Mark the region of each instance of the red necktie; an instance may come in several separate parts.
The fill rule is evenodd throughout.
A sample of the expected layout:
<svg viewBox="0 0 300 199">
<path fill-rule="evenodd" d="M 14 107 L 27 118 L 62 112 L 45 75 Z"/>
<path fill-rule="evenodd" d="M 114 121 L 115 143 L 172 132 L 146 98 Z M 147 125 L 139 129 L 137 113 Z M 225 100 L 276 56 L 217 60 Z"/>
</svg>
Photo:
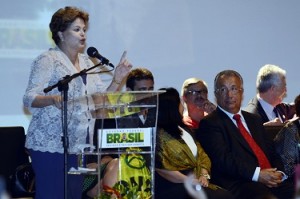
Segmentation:
<svg viewBox="0 0 300 199">
<path fill-rule="evenodd" d="M 238 128 L 242 135 L 249 145 L 256 156 L 258 160 L 260 168 L 263 169 L 267 168 L 271 168 L 271 167 L 270 163 L 265 154 L 257 144 L 250 134 L 249 133 L 242 123 L 241 118 L 242 117 L 238 114 L 235 114 L 233 117 L 233 119 L 235 119 L 237 123 Z"/>
</svg>

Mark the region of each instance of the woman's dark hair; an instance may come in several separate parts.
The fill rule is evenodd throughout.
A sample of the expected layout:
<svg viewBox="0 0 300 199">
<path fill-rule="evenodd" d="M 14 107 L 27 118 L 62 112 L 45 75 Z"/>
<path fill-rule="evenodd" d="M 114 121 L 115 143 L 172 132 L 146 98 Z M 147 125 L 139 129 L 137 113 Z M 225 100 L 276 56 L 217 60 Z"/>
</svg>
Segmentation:
<svg viewBox="0 0 300 199">
<path fill-rule="evenodd" d="M 180 126 L 184 128 L 185 126 L 182 120 L 182 116 L 179 110 L 180 100 L 180 96 L 178 92 L 175 88 L 170 87 L 168 88 L 162 88 L 158 90 L 162 90 L 166 91 L 166 92 L 159 95 L 158 116 L 157 124 L 158 128 L 162 128 L 166 131 L 173 136 L 177 137 L 181 135 L 181 130 L 177 127 Z"/>
<path fill-rule="evenodd" d="M 52 33 L 52 38 L 57 46 L 58 42 L 59 44 L 60 39 L 58 35 L 59 30 L 60 31 L 62 32 L 66 30 L 77 18 L 82 18 L 86 25 L 87 26 L 89 19 L 89 14 L 75 7 L 71 7 L 67 6 L 67 7 L 59 9 L 53 15 L 50 24 L 49 23 L 50 30 Z"/>
<path fill-rule="evenodd" d="M 295 105 L 295 109 L 297 117 L 298 116 L 300 116 L 300 95 L 298 95 L 295 99 L 294 101 Z"/>
</svg>

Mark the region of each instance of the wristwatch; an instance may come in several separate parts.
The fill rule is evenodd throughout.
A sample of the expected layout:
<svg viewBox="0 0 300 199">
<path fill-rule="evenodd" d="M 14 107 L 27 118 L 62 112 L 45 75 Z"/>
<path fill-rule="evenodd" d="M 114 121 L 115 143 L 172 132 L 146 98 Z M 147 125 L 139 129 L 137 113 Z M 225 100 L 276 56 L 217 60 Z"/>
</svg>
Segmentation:
<svg viewBox="0 0 300 199">
<path fill-rule="evenodd" d="M 200 176 L 202 176 L 209 180 L 211 179 L 209 174 L 205 173 L 207 174 L 200 174 Z"/>
</svg>

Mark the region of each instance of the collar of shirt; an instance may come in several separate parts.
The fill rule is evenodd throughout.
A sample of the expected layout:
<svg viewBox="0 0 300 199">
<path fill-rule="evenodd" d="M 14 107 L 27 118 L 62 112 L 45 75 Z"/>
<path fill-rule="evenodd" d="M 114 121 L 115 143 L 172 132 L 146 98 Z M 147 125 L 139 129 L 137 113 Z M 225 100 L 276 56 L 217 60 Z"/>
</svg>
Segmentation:
<svg viewBox="0 0 300 199">
<path fill-rule="evenodd" d="M 270 121 L 271 120 L 272 120 L 276 118 L 276 116 L 274 112 L 273 111 L 274 107 L 270 104 L 258 96 L 257 95 L 258 100 L 266 114 Z"/>
<path fill-rule="evenodd" d="M 239 114 L 241 116 L 241 120 L 244 126 L 247 130 L 249 132 L 250 132 L 247 125 L 245 120 L 241 112 L 241 108 L 237 113 L 234 114 L 230 113 L 223 109 L 219 106 L 217 107 L 221 109 L 220 110 L 224 112 L 232 121 L 237 127 L 236 119 L 235 121 L 233 118 L 233 117 L 235 114 Z"/>
</svg>

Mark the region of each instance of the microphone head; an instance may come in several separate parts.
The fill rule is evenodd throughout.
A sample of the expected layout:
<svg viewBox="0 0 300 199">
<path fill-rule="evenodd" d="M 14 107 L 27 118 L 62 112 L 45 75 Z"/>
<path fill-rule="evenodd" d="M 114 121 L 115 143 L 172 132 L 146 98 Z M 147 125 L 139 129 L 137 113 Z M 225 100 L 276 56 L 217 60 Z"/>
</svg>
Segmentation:
<svg viewBox="0 0 300 199">
<path fill-rule="evenodd" d="M 89 47 L 87 50 L 88 57 L 89 56 L 95 58 L 96 58 L 98 54 L 99 54 L 97 49 L 94 47 Z"/>
<path fill-rule="evenodd" d="M 87 52 L 88 56 L 94 58 L 98 58 L 101 62 L 103 64 L 111 66 L 113 68 L 115 67 L 110 63 L 108 59 L 99 54 L 98 50 L 94 47 L 89 47 L 87 50 Z"/>
</svg>

